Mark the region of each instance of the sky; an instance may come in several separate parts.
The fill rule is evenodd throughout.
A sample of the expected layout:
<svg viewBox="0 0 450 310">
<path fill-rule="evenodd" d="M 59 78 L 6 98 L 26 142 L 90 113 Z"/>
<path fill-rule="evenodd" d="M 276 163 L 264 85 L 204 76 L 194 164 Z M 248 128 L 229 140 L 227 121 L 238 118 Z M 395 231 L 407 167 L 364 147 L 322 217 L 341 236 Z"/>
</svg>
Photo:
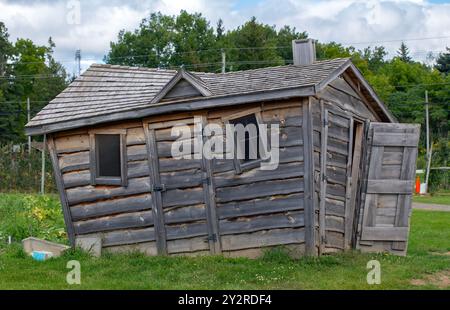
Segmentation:
<svg viewBox="0 0 450 310">
<path fill-rule="evenodd" d="M 428 52 L 432 51 L 435 55 L 450 45 L 450 0 L 388 0 L 384 1 L 366 0 L 240 0 L 155 0 L 149 1 L 122 0 L 0 0 L 0 20 L 6 24 L 10 34 L 10 39 L 14 41 L 18 38 L 29 38 L 39 44 L 46 44 L 50 35 L 56 44 L 55 58 L 62 63 L 71 75 L 76 69 L 74 58 L 75 50 L 82 49 L 82 70 L 86 69 L 91 63 L 102 62 L 103 56 L 108 53 L 110 41 L 116 41 L 118 32 L 122 29 L 133 30 L 138 27 L 140 21 L 152 12 L 160 11 L 166 14 L 178 14 L 180 10 L 184 9 L 191 13 L 200 12 L 215 26 L 219 18 L 223 18 L 225 29 L 232 29 L 242 24 L 254 15 L 261 22 L 279 27 L 286 25 L 294 26 L 300 31 L 307 31 L 310 37 L 323 42 L 334 41 L 362 49 L 367 46 L 384 45 L 389 52 L 389 56 L 393 57 L 400 44 L 400 40 L 405 40 L 414 58 L 426 62 Z"/>
</svg>

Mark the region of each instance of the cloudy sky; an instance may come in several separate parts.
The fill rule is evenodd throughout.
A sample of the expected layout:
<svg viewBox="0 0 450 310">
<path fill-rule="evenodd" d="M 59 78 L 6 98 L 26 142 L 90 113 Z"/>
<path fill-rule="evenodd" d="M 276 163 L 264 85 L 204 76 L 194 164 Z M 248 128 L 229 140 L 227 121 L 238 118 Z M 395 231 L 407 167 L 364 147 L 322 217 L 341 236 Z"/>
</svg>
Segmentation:
<svg viewBox="0 0 450 310">
<path fill-rule="evenodd" d="M 392 56 L 400 44 L 399 40 L 405 40 L 411 50 L 413 57 L 424 61 L 428 52 L 440 52 L 450 45 L 450 0 L 388 0 L 384 1 L 342 0 L 233 0 L 229 1 L 217 0 L 154 0 L 150 1 L 100 0 L 0 0 L 0 20 L 7 25 L 12 40 L 21 37 L 29 38 L 40 44 L 45 44 L 51 35 L 56 44 L 55 57 L 67 67 L 69 73 L 73 73 L 75 69 L 74 54 L 76 49 L 81 48 L 83 57 L 83 69 L 93 62 L 100 62 L 109 49 L 109 42 L 116 39 L 118 31 L 122 29 L 133 30 L 138 26 L 141 20 L 151 12 L 160 11 L 167 14 L 176 14 L 182 9 L 192 12 L 201 12 L 215 25 L 218 19 L 222 18 L 227 29 L 234 28 L 255 15 L 259 21 L 272 25 L 291 25 L 302 31 L 306 30 L 310 36 L 323 42 L 334 41 L 362 48 L 368 45 L 385 45 Z M 76 9 L 79 4 L 80 10 L 79 16 Z"/>
</svg>

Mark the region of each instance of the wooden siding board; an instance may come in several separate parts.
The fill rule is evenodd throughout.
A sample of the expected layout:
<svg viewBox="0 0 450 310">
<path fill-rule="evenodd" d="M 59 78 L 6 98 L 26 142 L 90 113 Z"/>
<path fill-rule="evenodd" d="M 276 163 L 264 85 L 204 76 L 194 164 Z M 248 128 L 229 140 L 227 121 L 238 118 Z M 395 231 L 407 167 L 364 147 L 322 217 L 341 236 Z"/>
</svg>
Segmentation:
<svg viewBox="0 0 450 310">
<path fill-rule="evenodd" d="M 66 193 L 63 181 L 59 164 L 58 156 L 56 150 L 54 139 L 51 134 L 47 139 L 47 145 L 52 163 L 55 180 L 59 194 L 62 207 L 63 215 L 66 227 L 68 237 L 71 247 L 75 246 L 75 237 L 73 223 L 70 212 L 68 199 Z"/>
<path fill-rule="evenodd" d="M 305 223 L 305 251 L 307 255 L 316 255 L 315 232 L 315 209 L 313 203 L 314 182 L 313 177 L 314 166 L 313 157 L 313 140 L 312 133 L 313 135 L 312 124 L 311 99 L 309 98 L 303 101 L 303 127 L 304 155 L 304 165 L 305 169 L 304 180 L 304 195 Z"/>
</svg>

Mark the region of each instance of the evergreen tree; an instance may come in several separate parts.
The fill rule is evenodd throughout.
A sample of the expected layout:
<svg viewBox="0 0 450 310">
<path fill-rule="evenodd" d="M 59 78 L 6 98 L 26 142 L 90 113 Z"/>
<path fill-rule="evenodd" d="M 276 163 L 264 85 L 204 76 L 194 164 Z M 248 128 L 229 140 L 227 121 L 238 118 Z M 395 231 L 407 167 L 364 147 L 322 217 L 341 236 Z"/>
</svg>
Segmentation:
<svg viewBox="0 0 450 310">
<path fill-rule="evenodd" d="M 411 62 L 412 59 L 411 58 L 409 54 L 409 49 L 404 42 L 402 42 L 400 47 L 398 51 L 397 50 L 397 54 L 399 58 L 399 59 L 406 63 Z"/>
<path fill-rule="evenodd" d="M 436 63 L 435 68 L 442 73 L 447 74 L 449 74 L 450 72 L 450 48 L 448 47 L 446 47 L 446 52 L 440 54 L 436 61 Z"/>
<path fill-rule="evenodd" d="M 223 25 L 223 20 L 221 19 L 219 19 L 217 23 L 216 30 L 216 34 L 217 40 L 219 40 L 220 41 L 223 37 L 225 33 L 225 29 Z"/>
</svg>

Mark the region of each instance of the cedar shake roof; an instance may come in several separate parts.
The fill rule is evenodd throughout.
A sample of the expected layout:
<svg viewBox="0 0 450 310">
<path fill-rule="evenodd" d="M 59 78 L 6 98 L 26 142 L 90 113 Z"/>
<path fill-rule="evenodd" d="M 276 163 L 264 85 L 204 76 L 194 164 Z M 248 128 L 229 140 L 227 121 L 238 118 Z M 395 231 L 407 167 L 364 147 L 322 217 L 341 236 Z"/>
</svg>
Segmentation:
<svg viewBox="0 0 450 310">
<path fill-rule="evenodd" d="M 167 93 L 176 81 L 180 79 L 180 75 L 196 87 L 204 96 L 200 98 L 185 98 L 181 101 L 186 102 L 222 98 L 231 96 L 256 94 L 282 90 L 299 89 L 306 87 L 311 87 L 316 91 L 324 84 L 330 82 L 350 66 L 354 66 L 348 58 L 340 58 L 331 60 L 319 61 L 307 66 L 290 65 L 224 73 L 185 72 L 184 67 L 178 71 L 174 70 L 130 67 L 113 65 L 94 64 L 88 69 L 45 107 L 26 125 L 26 134 L 39 134 L 86 126 L 111 121 L 142 117 L 147 111 L 151 112 L 151 108 L 163 105 L 173 104 L 180 109 L 175 103 L 179 103 L 180 99 L 166 100 L 160 102 L 160 97 Z M 234 99 L 235 104 L 239 99 Z"/>
</svg>

